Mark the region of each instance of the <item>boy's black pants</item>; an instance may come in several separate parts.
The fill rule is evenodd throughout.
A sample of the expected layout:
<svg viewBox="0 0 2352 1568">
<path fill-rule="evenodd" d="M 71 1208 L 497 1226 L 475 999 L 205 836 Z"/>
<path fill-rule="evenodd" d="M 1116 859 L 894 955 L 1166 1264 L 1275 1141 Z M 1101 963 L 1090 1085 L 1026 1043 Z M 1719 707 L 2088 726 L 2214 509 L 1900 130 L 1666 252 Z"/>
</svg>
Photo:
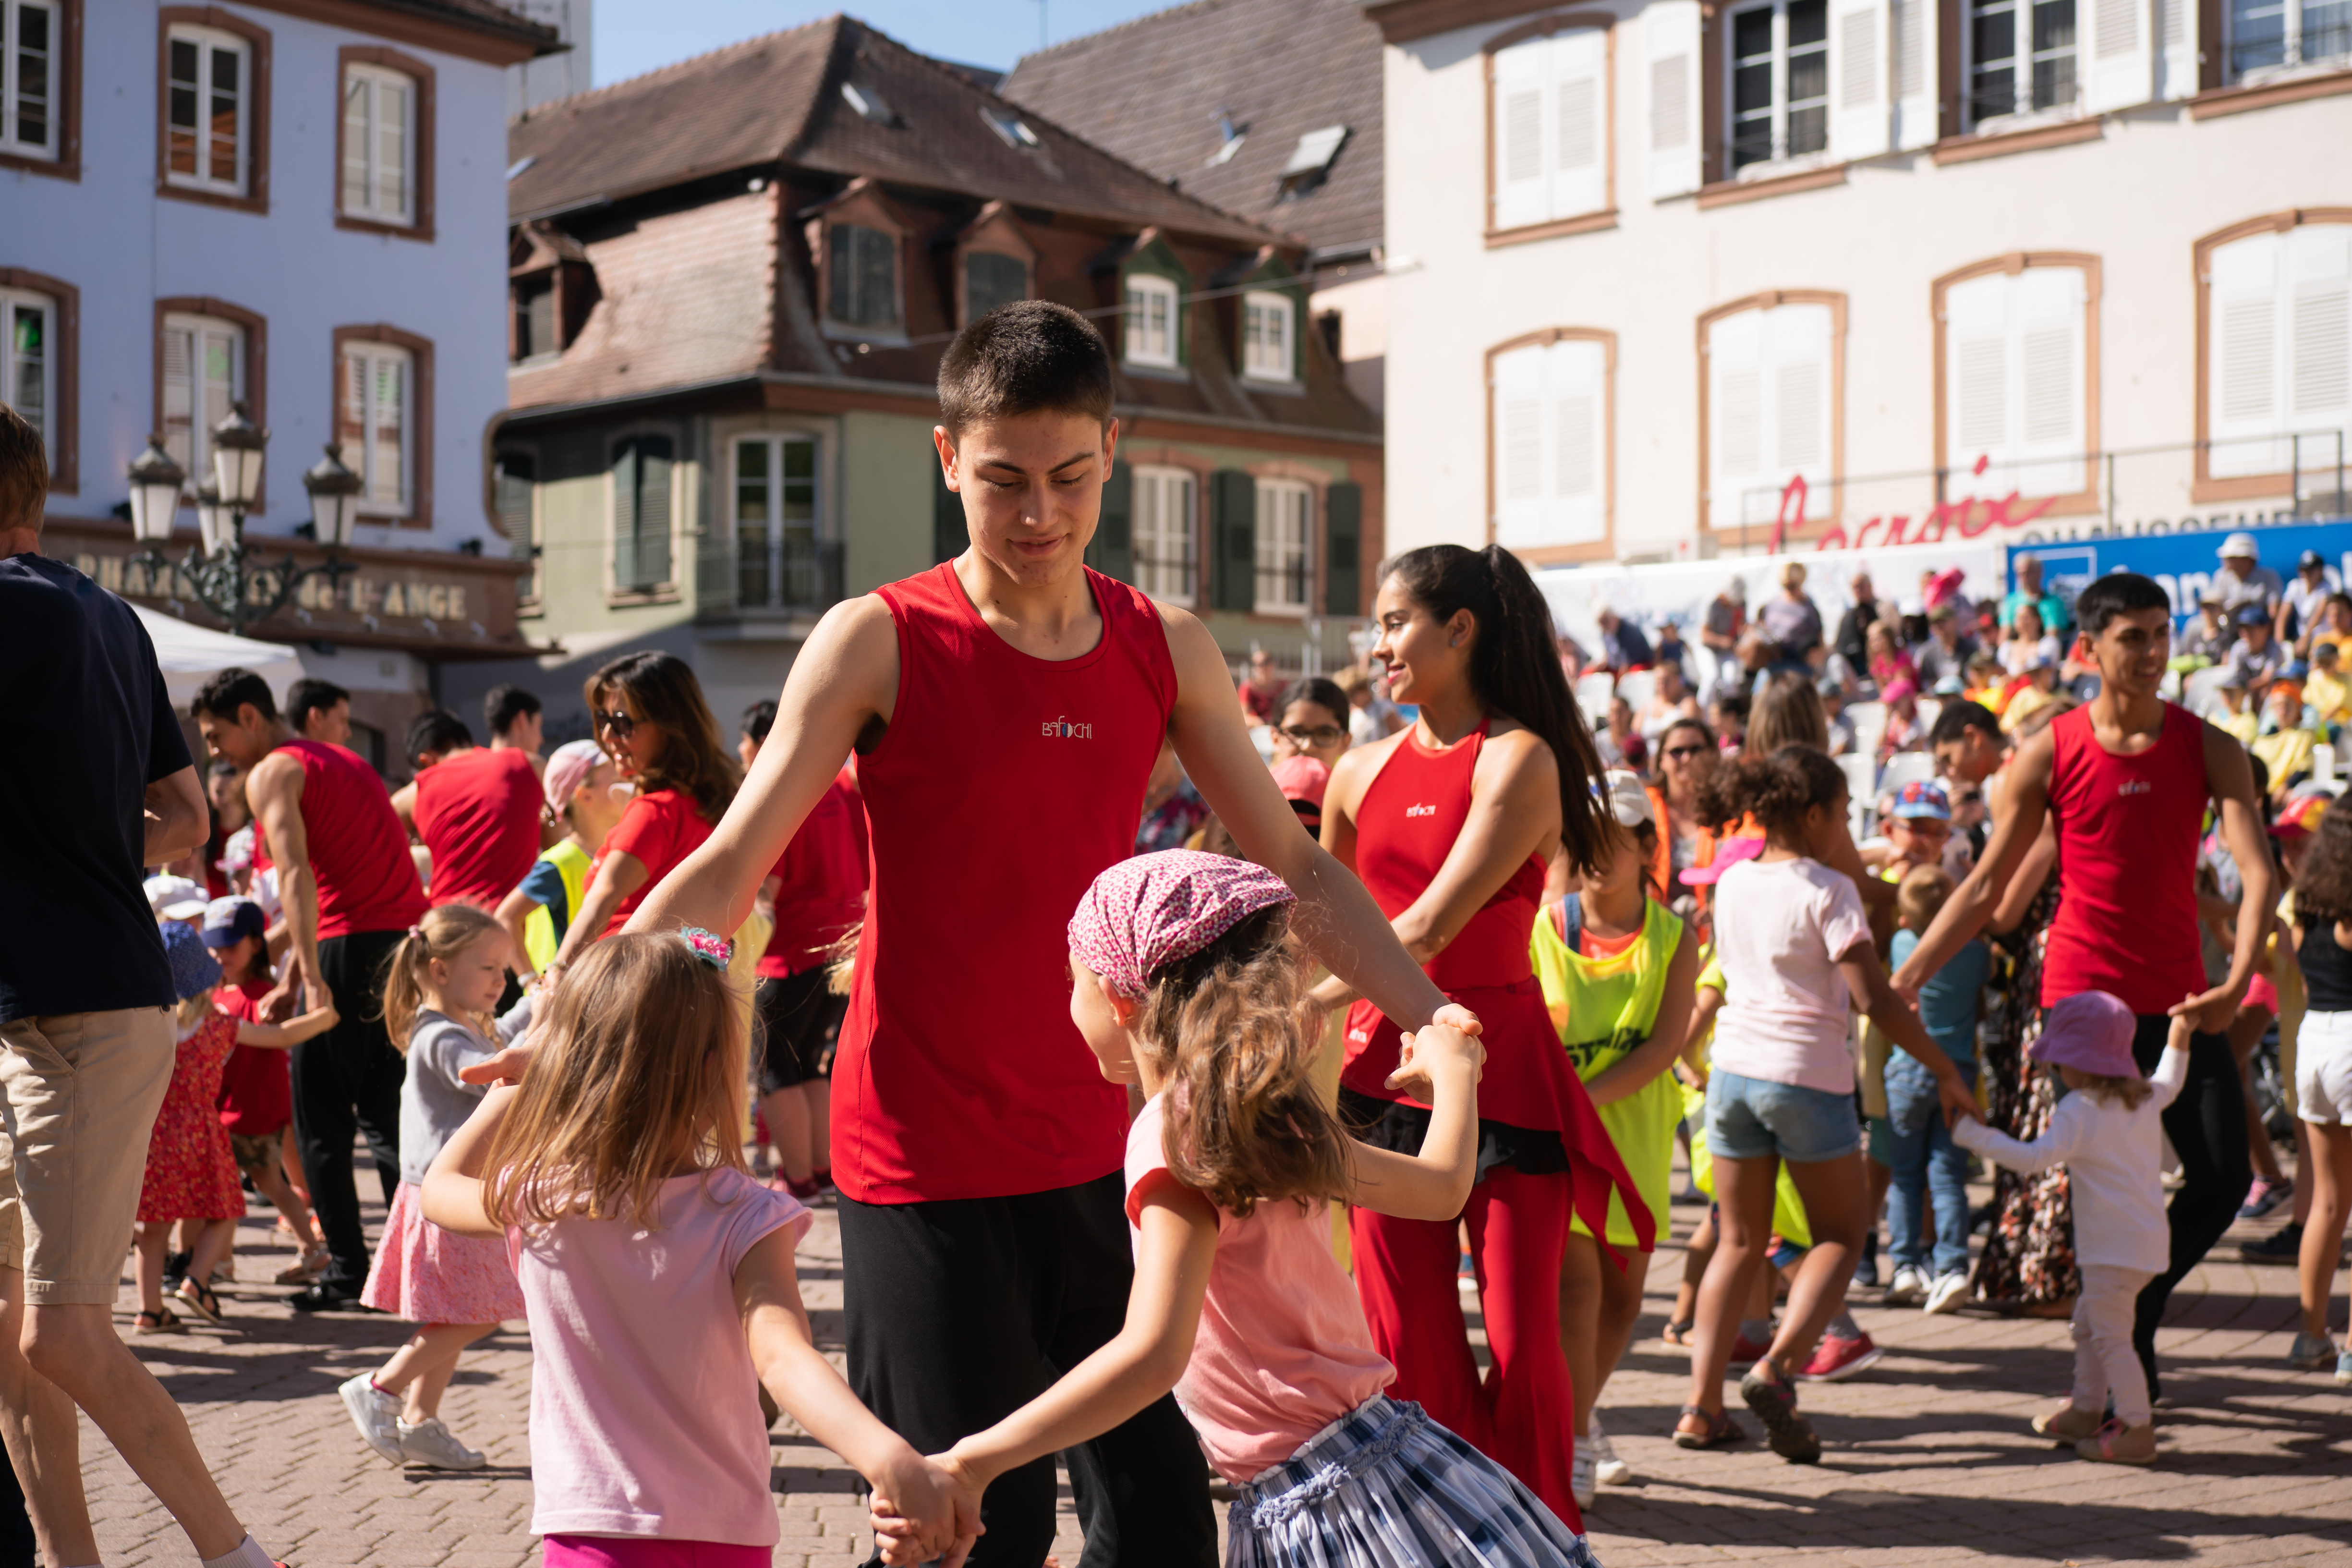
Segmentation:
<svg viewBox="0 0 2352 1568">
<path fill-rule="evenodd" d="M 2161 1117 L 2164 1131 L 2179 1156 L 2184 1183 L 2168 1205 L 2169 1266 L 2145 1287 L 2137 1300 L 2134 1344 L 2155 1388 L 2155 1333 L 2172 1290 L 2229 1229 L 2251 1186 L 2252 1173 L 2242 1089 L 2234 1054 L 2223 1035 L 2198 1033 L 2190 1037 L 2188 1070 L 2182 1091 Z M 2133 1044 L 2134 1056 L 2143 1074 L 2152 1073 L 2161 1057 L 2173 1022 L 2168 1016 L 2138 1016 Z"/>
<path fill-rule="evenodd" d="M 1118 1333 L 1125 1320 L 1132 1268 L 1121 1173 L 1076 1186 L 1004 1197 L 881 1205 L 839 1200 L 850 1383 L 860 1399 L 921 1453 L 935 1453 L 1011 1414 Z M 1060 1456 L 1070 1472 L 1088 1568 L 1216 1568 L 1217 1552 L 1204 1458 L 1172 1395 L 1163 1395 L 1121 1426 Z M 1048 1456 L 999 1477 L 987 1490 L 972 1568 L 1037 1568 L 1053 1545 L 1056 1490 L 1054 1458 Z"/>
</svg>

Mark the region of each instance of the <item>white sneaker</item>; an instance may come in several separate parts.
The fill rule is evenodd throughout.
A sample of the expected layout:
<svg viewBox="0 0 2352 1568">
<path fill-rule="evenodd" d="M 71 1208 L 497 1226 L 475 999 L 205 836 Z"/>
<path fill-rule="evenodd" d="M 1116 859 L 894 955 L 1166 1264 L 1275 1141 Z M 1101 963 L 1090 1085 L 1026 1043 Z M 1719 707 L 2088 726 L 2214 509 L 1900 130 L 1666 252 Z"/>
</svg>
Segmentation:
<svg viewBox="0 0 2352 1568">
<path fill-rule="evenodd" d="M 338 1392 L 360 1436 L 375 1453 L 396 1466 L 404 1461 L 398 1430 L 399 1399 L 374 1387 L 371 1374 L 364 1373 L 340 1384 Z"/>
<path fill-rule="evenodd" d="M 1937 1277 L 1925 1300 L 1923 1310 L 1928 1314 L 1946 1314 L 1957 1312 L 1964 1303 L 1969 1289 L 1969 1280 L 1966 1272 L 1955 1270 Z"/>
<path fill-rule="evenodd" d="M 486 1455 L 467 1447 L 453 1436 L 437 1417 L 432 1417 L 415 1425 L 400 1420 L 397 1428 L 401 1457 L 406 1464 L 452 1470 L 469 1470 L 482 1468 L 486 1463 Z"/>
<path fill-rule="evenodd" d="M 1571 1461 L 1571 1496 L 1580 1509 L 1591 1508 L 1595 1496 L 1595 1460 L 1588 1440 L 1575 1443 Z"/>
<path fill-rule="evenodd" d="M 1882 1298 L 1882 1304 L 1888 1306 L 1915 1305 L 1922 1300 L 1929 1287 L 1929 1282 L 1919 1269 L 1905 1264 L 1897 1268 Z"/>
<path fill-rule="evenodd" d="M 1633 1474 L 1630 1465 L 1618 1457 L 1603 1429 L 1599 1413 L 1595 1411 L 1590 1418 L 1589 1447 L 1593 1458 L 1596 1482 L 1605 1485 L 1626 1485 L 1632 1483 Z"/>
</svg>

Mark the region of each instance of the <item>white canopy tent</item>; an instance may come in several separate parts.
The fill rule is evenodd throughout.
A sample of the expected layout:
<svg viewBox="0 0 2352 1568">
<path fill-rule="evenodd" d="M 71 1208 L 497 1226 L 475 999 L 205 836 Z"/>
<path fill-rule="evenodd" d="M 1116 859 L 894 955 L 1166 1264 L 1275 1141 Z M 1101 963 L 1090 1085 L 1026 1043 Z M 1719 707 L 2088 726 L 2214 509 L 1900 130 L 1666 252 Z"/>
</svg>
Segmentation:
<svg viewBox="0 0 2352 1568">
<path fill-rule="evenodd" d="M 239 666 L 261 676 L 282 703 L 287 689 L 304 673 L 293 648 L 205 628 L 142 606 L 132 605 L 153 644 L 172 703 L 184 709 L 205 682 L 221 669 Z"/>
</svg>

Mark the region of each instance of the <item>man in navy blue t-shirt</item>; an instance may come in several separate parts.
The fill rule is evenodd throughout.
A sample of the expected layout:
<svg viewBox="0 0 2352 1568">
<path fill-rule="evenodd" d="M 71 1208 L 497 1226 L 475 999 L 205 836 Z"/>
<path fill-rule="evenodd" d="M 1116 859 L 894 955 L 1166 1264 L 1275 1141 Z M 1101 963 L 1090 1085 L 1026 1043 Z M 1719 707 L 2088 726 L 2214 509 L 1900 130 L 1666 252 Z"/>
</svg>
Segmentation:
<svg viewBox="0 0 2352 1568">
<path fill-rule="evenodd" d="M 44 1563 L 75 1565 L 100 1562 L 80 1480 L 77 1405 L 104 1432 L 185 1531 L 207 1568 L 273 1568 L 221 1497 L 172 1398 L 123 1344 L 110 1323 L 126 1241 L 134 1221 L 151 1130 L 174 1067 L 174 984 L 142 885 L 144 867 L 173 859 L 205 842 L 210 820 L 202 786 L 146 632 L 133 609 L 68 565 L 37 553 L 48 477 L 41 433 L 0 403 L 0 706 L 29 745 L 0 775 L 0 885 L 11 892 L 0 904 L 0 1118 L 9 1137 L 0 1162 L 0 1395 L 18 1476 L 30 1479 L 28 1500 Z"/>
</svg>

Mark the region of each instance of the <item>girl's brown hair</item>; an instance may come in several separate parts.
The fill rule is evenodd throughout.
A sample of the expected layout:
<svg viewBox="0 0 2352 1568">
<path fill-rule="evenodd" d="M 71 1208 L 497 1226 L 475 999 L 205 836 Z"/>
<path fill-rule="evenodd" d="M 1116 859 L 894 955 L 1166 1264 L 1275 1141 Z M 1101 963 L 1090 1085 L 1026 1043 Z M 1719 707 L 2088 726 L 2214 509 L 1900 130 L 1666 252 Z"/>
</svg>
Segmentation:
<svg viewBox="0 0 2352 1568">
<path fill-rule="evenodd" d="M 2153 1086 L 2145 1079 L 2136 1075 L 2127 1077 L 2087 1073 L 2076 1068 L 2079 1082 L 2075 1092 L 2084 1092 L 2111 1104 L 2119 1100 L 2126 1110 L 2137 1110 L 2153 1093 Z"/>
<path fill-rule="evenodd" d="M 657 1220 L 660 1186 L 685 1163 L 702 1172 L 746 1169 L 740 1145 L 747 1066 L 746 1015 L 723 975 L 673 933 L 623 933 L 594 943 L 569 972 L 540 1026 L 540 1041 L 518 1097 L 492 1143 L 486 1164 L 485 1207 L 503 1223 L 545 1225 L 566 1217 L 620 1218 L 648 1226 Z"/>
<path fill-rule="evenodd" d="M 2317 830 L 2294 878 L 2294 921 L 2305 928 L 2352 920 L 2352 806 L 2331 805 L 2322 816 Z"/>
<path fill-rule="evenodd" d="M 1826 753 L 1829 748 L 1827 718 L 1818 691 L 1810 679 L 1790 671 L 1770 677 L 1756 692 L 1744 742 L 1745 748 L 1767 755 L 1791 744 L 1802 744 Z"/>
<path fill-rule="evenodd" d="M 424 1008 L 424 988 L 429 979 L 429 961 L 451 962 L 485 934 L 506 931 L 494 917 L 470 904 L 452 903 L 430 909 L 394 949 L 385 972 L 382 1011 L 393 1045 L 404 1055 L 416 1016 Z M 486 1020 L 466 1019 L 487 1035 Z"/>
<path fill-rule="evenodd" d="M 1798 742 L 1767 754 L 1746 754 L 1719 767 L 1701 795 L 1701 805 L 1709 820 L 1736 823 L 1752 814 L 1769 834 L 1788 840 L 1801 835 L 1805 816 L 1812 806 L 1832 807 L 1850 788 L 1842 768 L 1825 753 Z"/>
<path fill-rule="evenodd" d="M 692 799 L 703 819 L 715 826 L 731 803 L 741 778 L 737 763 L 721 742 L 719 730 L 691 666 L 675 655 L 658 650 L 625 656 L 600 668 L 584 684 L 583 692 L 600 745 L 605 733 L 597 714 L 608 710 L 608 700 L 621 699 L 638 723 L 660 729 L 666 740 L 657 757 L 636 774 L 641 794 L 670 788 Z"/>
<path fill-rule="evenodd" d="M 1304 1016 L 1305 971 L 1289 936 L 1288 910 L 1276 905 L 1250 915 L 1202 951 L 1162 966 L 1151 973 L 1136 1031 L 1169 1076 L 1164 1148 L 1171 1173 L 1223 1209 L 1247 1217 L 1260 1201 L 1344 1198 L 1349 1167 L 1344 1134 L 1311 1081 L 1310 1068 L 1322 1037 Z"/>
</svg>

